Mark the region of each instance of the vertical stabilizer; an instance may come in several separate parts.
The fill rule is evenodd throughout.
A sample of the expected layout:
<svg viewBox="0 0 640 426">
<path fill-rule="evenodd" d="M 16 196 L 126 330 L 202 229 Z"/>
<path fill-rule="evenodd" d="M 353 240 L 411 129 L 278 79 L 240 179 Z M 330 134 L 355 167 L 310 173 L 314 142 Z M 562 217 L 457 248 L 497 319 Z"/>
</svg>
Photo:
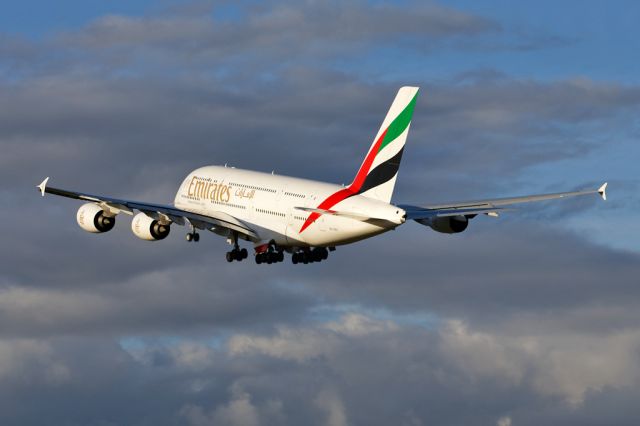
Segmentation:
<svg viewBox="0 0 640 426">
<path fill-rule="evenodd" d="M 353 182 L 347 187 L 329 196 L 317 206 L 317 210 L 327 210 L 349 197 L 359 194 L 389 203 L 391 199 L 401 159 L 418 93 L 419 87 L 402 87 L 398 92 L 370 148 Z M 300 234 L 320 217 L 321 211 L 313 211 L 301 227 Z"/>
<path fill-rule="evenodd" d="M 350 186 L 352 191 L 365 196 L 383 201 L 390 202 L 409 129 L 413 112 L 417 98 L 419 87 L 407 87 L 400 88 L 354 180 Z"/>
</svg>

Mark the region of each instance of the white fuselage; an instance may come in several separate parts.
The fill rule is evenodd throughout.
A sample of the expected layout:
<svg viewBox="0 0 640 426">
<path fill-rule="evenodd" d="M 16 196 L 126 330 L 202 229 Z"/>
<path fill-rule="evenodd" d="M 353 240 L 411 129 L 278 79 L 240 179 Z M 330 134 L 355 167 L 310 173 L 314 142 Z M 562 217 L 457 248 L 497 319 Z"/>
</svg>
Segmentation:
<svg viewBox="0 0 640 426">
<path fill-rule="evenodd" d="M 393 205 L 360 195 L 353 195 L 336 204 L 330 209 L 385 220 L 381 221 L 364 221 L 342 216 L 323 214 L 301 232 L 303 225 L 312 214 L 295 207 L 317 208 L 324 200 L 337 192 L 346 190 L 343 186 L 315 181 L 220 166 L 207 166 L 195 170 L 186 177 L 176 195 L 174 203 L 177 208 L 204 215 L 214 211 L 226 213 L 245 223 L 259 235 L 260 240 L 254 243 L 274 241 L 281 247 L 333 246 L 351 243 L 391 230 L 404 222 L 404 211 Z"/>
</svg>

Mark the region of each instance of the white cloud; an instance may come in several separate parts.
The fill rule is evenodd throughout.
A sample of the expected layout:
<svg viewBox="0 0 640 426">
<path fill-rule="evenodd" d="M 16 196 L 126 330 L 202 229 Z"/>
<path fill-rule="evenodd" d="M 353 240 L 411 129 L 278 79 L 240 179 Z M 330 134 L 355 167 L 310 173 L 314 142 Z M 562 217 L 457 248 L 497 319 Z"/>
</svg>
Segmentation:
<svg viewBox="0 0 640 426">
<path fill-rule="evenodd" d="M 364 336 L 369 334 L 389 331 L 393 331 L 397 329 L 397 325 L 390 321 L 385 321 L 379 320 L 356 313 L 349 313 L 349 314 L 342 316 L 339 321 L 330 322 L 325 325 L 326 328 L 339 334 L 347 336 Z"/>
<path fill-rule="evenodd" d="M 511 417 L 507 416 L 503 416 L 505 417 L 501 417 L 497 422 L 497 426 L 511 426 L 512 424 L 512 422 Z"/>
<path fill-rule="evenodd" d="M 450 320 L 440 332 L 442 341 L 440 348 L 446 359 L 466 374 L 472 380 L 489 377 L 501 380 L 512 386 L 519 385 L 526 379 L 526 384 L 542 395 L 562 397 L 569 405 L 580 405 L 589 391 L 601 391 L 604 387 L 620 388 L 628 387 L 638 382 L 640 375 L 637 352 L 640 347 L 640 330 L 625 331 L 606 335 L 588 335 L 570 332 L 544 335 L 505 335 L 471 331 L 466 324 L 458 320 Z"/>
<path fill-rule="evenodd" d="M 459 320 L 448 320 L 440 331 L 441 343 L 439 347 L 445 359 L 455 364 L 457 368 L 474 378 L 483 378 L 490 377 L 506 380 L 509 385 L 518 384 L 524 376 L 526 368 L 526 359 L 521 358 L 519 349 L 505 343 L 500 337 L 486 333 L 470 331 L 465 323 Z"/>
<path fill-rule="evenodd" d="M 269 399 L 259 406 L 253 405 L 251 394 L 247 393 L 239 384 L 235 383 L 230 387 L 231 397 L 229 402 L 225 404 L 221 404 L 209 411 L 207 411 L 200 406 L 191 404 L 185 405 L 180 411 L 180 416 L 186 420 L 189 426 L 213 426 L 218 425 L 241 426 L 255 426 L 272 423 L 283 424 L 282 402 L 274 399 Z"/>
<path fill-rule="evenodd" d="M 231 355 L 242 355 L 261 354 L 283 359 L 288 360 L 303 361 L 320 356 L 332 353 L 338 343 L 337 337 L 325 334 L 313 329 L 292 329 L 285 327 L 280 327 L 276 336 L 270 337 L 264 337 L 248 335 L 235 335 L 229 341 L 227 346 Z"/>
<path fill-rule="evenodd" d="M 348 424 L 345 408 L 343 403 L 335 391 L 327 389 L 325 389 L 318 394 L 314 401 L 316 406 L 325 412 L 326 416 L 325 426 L 347 426 Z"/>
</svg>

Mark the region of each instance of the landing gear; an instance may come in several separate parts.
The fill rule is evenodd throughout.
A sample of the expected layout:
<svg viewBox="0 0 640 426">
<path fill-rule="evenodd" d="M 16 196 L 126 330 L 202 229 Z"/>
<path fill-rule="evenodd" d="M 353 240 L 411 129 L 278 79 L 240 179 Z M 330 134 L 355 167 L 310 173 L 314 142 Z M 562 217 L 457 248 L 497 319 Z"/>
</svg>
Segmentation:
<svg viewBox="0 0 640 426">
<path fill-rule="evenodd" d="M 295 264 L 301 263 L 306 264 L 315 262 L 319 262 L 328 258 L 329 250 L 323 247 L 317 247 L 312 249 L 308 249 L 303 251 L 294 252 L 292 256 L 292 263 Z"/>
<path fill-rule="evenodd" d="M 257 252 L 255 258 L 256 263 L 259 264 L 265 263 L 269 264 L 282 262 L 284 259 L 284 252 L 282 248 L 277 247 L 274 240 L 269 243 L 255 248 Z"/>
<path fill-rule="evenodd" d="M 242 261 L 248 257 L 248 251 L 244 248 L 240 249 L 238 243 L 238 236 L 235 232 L 232 237 L 228 242 L 233 243 L 234 247 L 231 251 L 227 252 L 225 257 L 226 257 L 227 262 L 231 262 L 235 260 L 238 261 Z"/>
<path fill-rule="evenodd" d="M 191 241 L 196 242 L 198 242 L 200 238 L 198 233 L 197 233 L 196 229 L 192 224 L 191 226 L 191 230 L 190 232 L 186 234 L 186 241 L 191 242 Z"/>
<path fill-rule="evenodd" d="M 282 262 L 284 259 L 284 251 L 267 251 L 265 252 L 255 254 L 255 260 L 257 264 L 265 263 L 269 264 Z"/>
<path fill-rule="evenodd" d="M 248 256 L 248 252 L 245 248 L 241 249 L 234 248 L 234 249 L 226 253 L 226 258 L 227 262 L 231 262 L 235 260 L 237 261 L 241 261 L 247 258 Z"/>
</svg>

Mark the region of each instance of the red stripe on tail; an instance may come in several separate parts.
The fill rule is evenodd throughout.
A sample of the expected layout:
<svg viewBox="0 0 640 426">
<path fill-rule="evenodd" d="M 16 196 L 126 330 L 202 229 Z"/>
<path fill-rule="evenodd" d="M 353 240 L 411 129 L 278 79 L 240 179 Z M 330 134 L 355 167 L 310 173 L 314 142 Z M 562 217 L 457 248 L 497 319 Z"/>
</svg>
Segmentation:
<svg viewBox="0 0 640 426">
<path fill-rule="evenodd" d="M 378 152 L 387 132 L 388 127 L 380 136 L 373 147 L 368 154 L 361 166 L 354 180 L 349 187 L 342 189 L 328 197 L 317 206 L 318 209 L 329 210 L 335 205 L 347 198 L 356 194 L 363 184 L 368 174 Z M 299 233 L 301 233 L 319 218 L 321 214 L 316 212 L 312 212 L 300 229 Z"/>
</svg>

